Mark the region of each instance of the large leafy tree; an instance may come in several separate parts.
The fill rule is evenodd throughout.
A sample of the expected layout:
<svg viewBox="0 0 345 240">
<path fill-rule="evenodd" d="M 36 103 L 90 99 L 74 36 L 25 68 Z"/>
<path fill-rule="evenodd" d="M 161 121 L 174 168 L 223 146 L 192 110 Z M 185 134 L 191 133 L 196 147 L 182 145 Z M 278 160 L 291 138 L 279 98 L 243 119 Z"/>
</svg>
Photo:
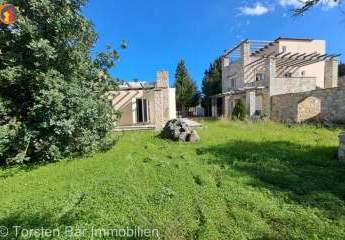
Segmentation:
<svg viewBox="0 0 345 240">
<path fill-rule="evenodd" d="M 117 52 L 109 47 L 107 52 L 99 54 L 93 62 L 90 52 L 95 43 L 97 36 L 91 22 L 82 15 L 81 10 L 86 0 L 14 0 L 9 2 L 18 7 L 18 19 L 14 25 L 9 26 L 1 25 L 0 32 L 0 164 L 7 164 L 28 161 L 51 161 L 75 154 L 92 152 L 105 146 L 108 132 L 113 128 L 114 113 L 104 94 L 113 84 L 107 70 L 114 65 L 118 57 Z"/>
<path fill-rule="evenodd" d="M 210 64 L 209 68 L 205 71 L 204 76 L 202 83 L 202 91 L 204 95 L 204 98 L 202 103 L 204 107 L 207 111 L 207 115 L 210 115 L 210 110 L 211 106 L 210 97 L 217 94 L 221 93 L 222 89 L 222 60 L 221 58 L 217 58 L 214 62 Z"/>
<path fill-rule="evenodd" d="M 175 75 L 176 100 L 176 102 L 178 110 L 182 111 L 182 114 L 185 114 L 187 109 L 195 104 L 195 96 L 197 93 L 197 89 L 196 85 L 192 80 L 189 73 L 184 61 L 185 60 L 180 60 L 178 63 Z"/>
</svg>

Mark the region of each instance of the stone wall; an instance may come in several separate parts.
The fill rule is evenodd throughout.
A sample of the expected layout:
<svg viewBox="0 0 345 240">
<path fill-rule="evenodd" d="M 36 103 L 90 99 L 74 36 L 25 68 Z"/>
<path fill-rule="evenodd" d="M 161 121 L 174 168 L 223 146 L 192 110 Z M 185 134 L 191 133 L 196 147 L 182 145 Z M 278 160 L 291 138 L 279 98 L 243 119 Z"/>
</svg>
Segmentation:
<svg viewBox="0 0 345 240">
<path fill-rule="evenodd" d="M 311 120 L 326 120 L 341 123 L 345 123 L 345 87 L 341 87 L 337 88 L 321 89 L 300 93 L 284 94 L 271 97 L 271 119 L 277 121 L 289 121 L 299 122 Z"/>
<path fill-rule="evenodd" d="M 325 88 L 333 88 L 338 86 L 338 60 L 336 59 L 333 59 L 325 61 Z"/>
<path fill-rule="evenodd" d="M 343 133 L 339 136 L 339 140 L 340 142 L 338 156 L 339 156 L 339 160 L 345 163 L 345 132 Z"/>
<path fill-rule="evenodd" d="M 265 89 L 264 91 L 263 89 L 261 93 L 262 97 L 262 114 L 267 115 L 265 116 L 270 116 L 270 109 L 271 111 L 270 104 L 270 98 L 269 91 Z"/>
<path fill-rule="evenodd" d="M 163 127 L 168 120 L 170 120 L 169 103 L 169 89 L 162 89 L 160 90 L 155 90 L 154 93 L 154 99 L 153 104 L 154 104 L 153 108 L 154 110 L 154 121 L 153 121 L 157 128 L 159 128 Z"/>
<path fill-rule="evenodd" d="M 314 77 L 294 77 L 290 78 L 273 78 L 270 83 L 270 92 L 271 96 L 289 93 L 296 93 L 309 91 L 317 89 L 316 88 L 316 78 Z"/>
<path fill-rule="evenodd" d="M 338 84 L 339 87 L 345 86 L 345 76 L 341 76 L 343 77 L 339 77 Z"/>
</svg>

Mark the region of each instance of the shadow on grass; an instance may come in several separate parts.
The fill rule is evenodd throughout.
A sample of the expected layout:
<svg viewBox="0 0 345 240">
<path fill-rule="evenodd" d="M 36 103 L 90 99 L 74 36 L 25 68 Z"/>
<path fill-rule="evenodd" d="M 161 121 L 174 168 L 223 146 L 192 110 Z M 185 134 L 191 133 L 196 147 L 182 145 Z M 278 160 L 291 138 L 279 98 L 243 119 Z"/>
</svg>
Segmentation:
<svg viewBox="0 0 345 240">
<path fill-rule="evenodd" d="M 64 216 L 58 221 L 56 221 L 56 216 L 41 213 L 36 215 L 26 214 L 22 212 L 13 214 L 0 220 L 0 225 L 3 231 L 6 231 L 7 233 L 6 239 L 43 239 L 48 238 L 52 236 L 48 234 L 54 234 L 53 236 L 58 237 L 65 234 L 65 230 L 66 226 L 72 226 L 75 220 L 73 216 Z M 49 233 L 44 230 L 51 230 L 55 233 Z M 28 233 L 31 230 L 35 230 L 35 232 Z M 60 232 L 55 232 L 57 228 Z"/>
<path fill-rule="evenodd" d="M 318 208 L 328 214 L 328 217 L 337 219 L 345 214 L 345 167 L 336 160 L 337 147 L 324 147 L 300 145 L 289 142 L 283 141 L 274 142 L 270 141 L 263 142 L 245 141 L 231 141 L 226 144 L 197 149 L 197 155 L 210 154 L 214 156 L 208 162 L 212 164 L 228 165 L 236 170 L 254 177 L 254 181 L 251 184 L 256 187 L 265 187 L 274 191 L 286 193 L 292 201 L 305 205 Z"/>
<path fill-rule="evenodd" d="M 19 165 L 11 166 L 0 166 L 0 180 L 15 176 L 17 174 L 20 172 L 29 172 L 43 166 L 47 165 L 49 163 L 44 162 L 42 163 L 31 163 Z"/>
</svg>

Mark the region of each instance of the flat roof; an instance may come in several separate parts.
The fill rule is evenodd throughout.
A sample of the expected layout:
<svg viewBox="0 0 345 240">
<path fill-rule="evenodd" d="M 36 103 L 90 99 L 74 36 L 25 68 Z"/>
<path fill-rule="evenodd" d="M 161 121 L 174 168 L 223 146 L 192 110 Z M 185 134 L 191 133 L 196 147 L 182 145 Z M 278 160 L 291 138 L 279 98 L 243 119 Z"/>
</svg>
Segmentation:
<svg viewBox="0 0 345 240">
<path fill-rule="evenodd" d="M 278 37 L 278 38 L 273 41 L 276 42 L 277 42 L 281 40 L 296 41 L 312 41 L 316 39 L 306 38 L 294 38 L 282 37 Z"/>
<path fill-rule="evenodd" d="M 155 88 L 155 84 L 151 83 L 143 82 L 127 82 L 124 84 L 119 86 L 119 90 L 142 90 L 151 89 Z"/>
</svg>

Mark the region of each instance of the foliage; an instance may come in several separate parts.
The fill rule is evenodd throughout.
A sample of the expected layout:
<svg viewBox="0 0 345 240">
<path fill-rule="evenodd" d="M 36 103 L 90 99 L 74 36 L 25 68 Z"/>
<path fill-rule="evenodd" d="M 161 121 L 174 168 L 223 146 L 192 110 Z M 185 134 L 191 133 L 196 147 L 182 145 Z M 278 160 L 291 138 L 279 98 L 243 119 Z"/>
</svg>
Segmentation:
<svg viewBox="0 0 345 240">
<path fill-rule="evenodd" d="M 241 100 L 237 102 L 232 113 L 232 115 L 234 119 L 238 119 L 242 121 L 246 119 L 247 111 L 246 113 L 246 108 L 242 101 Z"/>
<path fill-rule="evenodd" d="M 342 3 L 342 0 L 306 0 L 304 1 L 300 1 L 303 5 L 300 7 L 296 9 L 295 9 L 293 14 L 296 16 L 302 15 L 313 7 L 319 4 L 327 4 L 327 2 L 333 2 L 338 4 Z"/>
<path fill-rule="evenodd" d="M 220 57 L 213 62 L 206 71 L 205 70 L 204 77 L 202 83 L 202 91 L 205 97 L 204 98 L 202 103 L 203 107 L 207 110 L 207 115 L 211 115 L 210 107 L 211 109 L 211 101 L 210 97 L 217 94 L 221 93 L 222 89 L 222 58 Z"/>
<path fill-rule="evenodd" d="M 71 226 L 74 230 L 88 228 L 85 236 L 76 238 L 87 240 L 94 239 L 90 235 L 91 229 L 118 229 L 137 226 L 143 229 L 159 229 L 160 239 L 299 239 L 345 239 L 345 168 L 335 160 L 340 130 L 325 129 L 312 126 L 288 126 L 276 123 L 254 123 L 219 121 L 203 122 L 205 127 L 198 130 L 203 140 L 197 144 L 183 144 L 162 140 L 156 136 L 157 132 L 133 132 L 124 134 L 113 149 L 104 153 L 99 153 L 87 158 L 58 162 L 31 171 L 25 167 L 0 170 L 1 197 L 0 202 L 0 226 L 9 227 L 9 236 L 5 239 L 16 239 L 13 226 L 22 226 L 31 229 L 58 227 L 64 232 L 65 226 Z M 60 235 L 49 239 L 68 240 L 70 236 Z"/>
<path fill-rule="evenodd" d="M 7 164 L 28 161 L 53 161 L 70 155 L 92 152 L 102 147 L 107 134 L 112 128 L 115 115 L 113 110 L 106 98 L 102 97 L 106 91 L 114 87 L 114 82 L 106 71 L 113 66 L 118 58 L 118 53 L 109 46 L 107 52 L 99 54 L 93 62 L 91 58 L 91 51 L 97 38 L 93 25 L 82 15 L 81 10 L 86 0 L 34 0 L 28 1 L 14 0 L 9 2 L 17 6 L 19 10 L 19 16 L 17 22 L 10 26 L 0 25 L 0 32 L 0 97 L 0 164 Z"/>
<path fill-rule="evenodd" d="M 197 92 L 197 88 L 195 82 L 193 82 L 186 66 L 184 60 L 180 60 L 177 66 L 175 77 L 176 99 L 177 108 L 183 112 L 189 107 L 193 106 L 195 103 L 195 101 L 193 101 L 193 97 L 195 96 Z"/>
<path fill-rule="evenodd" d="M 338 73 L 339 77 L 345 76 L 345 64 L 344 63 L 340 63 L 339 65 L 339 69 Z"/>
<path fill-rule="evenodd" d="M 209 68 L 205 71 L 204 76 L 202 83 L 202 90 L 203 94 L 208 97 L 221 93 L 222 89 L 222 61 L 221 57 L 215 60 L 212 64 L 210 64 Z"/>
</svg>

